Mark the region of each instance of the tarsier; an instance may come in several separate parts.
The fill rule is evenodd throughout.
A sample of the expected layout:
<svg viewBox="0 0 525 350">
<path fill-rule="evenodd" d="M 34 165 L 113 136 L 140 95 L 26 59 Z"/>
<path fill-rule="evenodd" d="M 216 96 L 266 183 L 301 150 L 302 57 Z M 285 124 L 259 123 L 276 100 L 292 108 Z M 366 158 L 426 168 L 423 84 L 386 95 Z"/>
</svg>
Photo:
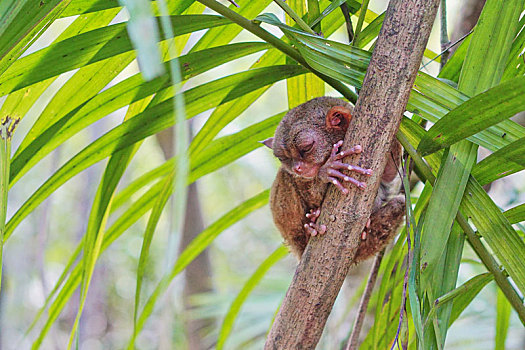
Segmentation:
<svg viewBox="0 0 525 350">
<path fill-rule="evenodd" d="M 300 259 L 310 237 L 325 233 L 327 227 L 316 222 L 319 216 L 322 202 L 329 185 L 333 184 L 345 195 L 349 190 L 343 185 L 345 182 L 362 188 L 366 187 L 365 183 L 341 172 L 350 171 L 361 176 L 367 176 L 372 174 L 371 170 L 345 163 L 343 159 L 349 155 L 362 153 L 361 145 L 356 145 L 349 149 L 339 152 L 344 137 L 351 120 L 353 108 L 350 104 L 340 99 L 329 97 L 319 97 L 311 100 L 289 111 L 282 120 L 276 130 L 274 137 L 262 142 L 272 149 L 274 154 L 282 162 L 271 190 L 270 205 L 275 223 L 291 251 Z M 387 156 L 387 163 L 370 217 L 361 236 L 361 241 L 353 262 L 357 263 L 377 253 L 394 237 L 403 220 L 405 205 L 404 196 L 399 194 L 400 183 L 398 174 L 401 152 L 401 145 L 395 140 Z"/>
</svg>

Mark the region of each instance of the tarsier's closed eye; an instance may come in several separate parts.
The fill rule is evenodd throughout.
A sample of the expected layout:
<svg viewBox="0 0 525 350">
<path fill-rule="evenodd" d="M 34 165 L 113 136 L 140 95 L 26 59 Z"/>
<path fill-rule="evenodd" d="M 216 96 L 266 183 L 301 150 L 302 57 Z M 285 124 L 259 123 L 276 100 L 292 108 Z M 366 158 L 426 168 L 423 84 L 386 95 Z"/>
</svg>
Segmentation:
<svg viewBox="0 0 525 350">
<path fill-rule="evenodd" d="M 328 112 L 326 118 L 326 125 L 327 129 L 334 130 L 339 130 L 346 131 L 352 116 L 351 117 L 351 112 L 348 108 L 341 106 L 333 106 Z"/>
<path fill-rule="evenodd" d="M 311 142 L 303 144 L 300 145 L 300 149 L 301 153 L 306 153 L 312 150 L 313 146 L 315 141 L 313 139 Z"/>
</svg>

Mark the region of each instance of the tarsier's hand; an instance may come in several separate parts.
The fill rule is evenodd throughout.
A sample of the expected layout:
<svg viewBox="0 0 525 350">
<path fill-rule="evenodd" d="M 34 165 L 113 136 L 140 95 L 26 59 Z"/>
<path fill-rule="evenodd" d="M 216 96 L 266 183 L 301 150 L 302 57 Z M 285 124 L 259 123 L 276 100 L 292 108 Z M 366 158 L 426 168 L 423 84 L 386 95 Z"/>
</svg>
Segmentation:
<svg viewBox="0 0 525 350">
<path fill-rule="evenodd" d="M 340 160 L 345 157 L 352 154 L 358 154 L 362 152 L 362 148 L 360 145 L 356 145 L 347 151 L 339 152 L 339 148 L 343 145 L 343 141 L 341 140 L 333 145 L 330 157 L 322 167 L 319 172 L 319 176 L 323 181 L 332 183 L 344 194 L 348 194 L 348 189 L 342 185 L 341 180 L 351 183 L 362 189 L 366 188 L 366 184 L 344 174 L 339 171 L 344 169 L 366 175 L 372 175 L 372 170 L 359 167 L 341 162 Z"/>
</svg>

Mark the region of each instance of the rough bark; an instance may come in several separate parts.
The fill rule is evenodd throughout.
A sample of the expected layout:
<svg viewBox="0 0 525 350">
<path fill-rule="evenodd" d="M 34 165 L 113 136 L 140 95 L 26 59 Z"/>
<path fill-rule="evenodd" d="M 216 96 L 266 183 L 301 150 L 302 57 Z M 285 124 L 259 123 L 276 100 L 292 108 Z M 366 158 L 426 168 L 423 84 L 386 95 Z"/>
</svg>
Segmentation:
<svg viewBox="0 0 525 350">
<path fill-rule="evenodd" d="M 185 270 L 184 286 L 183 295 L 183 303 L 186 311 L 190 312 L 192 308 L 192 297 L 196 295 L 212 291 L 212 272 L 208 249 L 205 249 Z M 180 244 L 181 252 L 204 228 L 204 221 L 202 215 L 198 194 L 198 187 L 195 182 L 188 186 L 187 207 L 184 226 Z M 188 316 L 185 323 L 186 333 L 188 344 L 188 349 L 193 350 L 207 349 L 210 346 L 204 340 L 203 335 L 203 331 L 213 326 L 215 322 L 214 318 L 200 319 L 194 319 Z M 171 128 L 156 135 L 157 139 L 166 159 L 173 157 L 172 136 L 173 132 Z"/>
<path fill-rule="evenodd" d="M 439 4 L 439 0 L 392 0 L 389 5 L 354 112 L 354 118 L 346 134 L 343 150 L 359 143 L 363 148 L 363 153 L 346 161 L 375 171 L 368 181 L 368 188 L 364 191 L 353 186 L 347 196 L 343 196 L 332 186 L 327 193 L 319 221 L 327 226 L 327 234 L 312 238 L 303 255 L 265 344 L 265 349 L 313 349 L 318 342 L 329 314 L 357 250 L 362 230 L 369 216 L 386 161 L 386 154 L 398 128 L 422 57 Z"/>
</svg>

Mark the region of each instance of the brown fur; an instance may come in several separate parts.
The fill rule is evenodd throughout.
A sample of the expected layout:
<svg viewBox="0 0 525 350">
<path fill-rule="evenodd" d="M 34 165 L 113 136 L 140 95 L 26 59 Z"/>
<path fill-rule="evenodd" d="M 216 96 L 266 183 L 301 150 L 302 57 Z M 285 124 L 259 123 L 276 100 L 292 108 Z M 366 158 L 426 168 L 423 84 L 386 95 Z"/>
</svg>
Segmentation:
<svg viewBox="0 0 525 350">
<path fill-rule="evenodd" d="M 327 120 L 336 112 L 347 110 L 352 111 L 353 107 L 343 100 L 329 97 L 321 97 L 309 101 L 289 111 L 278 126 L 274 138 L 263 142 L 273 150 L 275 155 L 281 160 L 281 165 L 271 190 L 270 205 L 275 223 L 291 251 L 300 258 L 308 242 L 310 235 L 303 226 L 311 221 L 305 216 L 309 211 L 320 207 L 329 184 L 326 174 L 326 164 L 334 144 L 343 139 L 350 120 L 344 120 L 335 127 L 331 127 L 338 121 Z M 385 246 L 394 236 L 402 222 L 405 207 L 403 196 L 399 196 L 399 183 L 397 173 L 401 152 L 400 144 L 396 141 L 389 152 L 387 164 L 371 215 L 369 227 L 364 230 L 364 239 L 359 248 L 354 261 L 359 262 L 375 254 Z M 306 170 L 307 176 L 299 176 L 293 169 L 300 163 Z M 311 169 L 317 173 L 311 177 Z"/>
</svg>

